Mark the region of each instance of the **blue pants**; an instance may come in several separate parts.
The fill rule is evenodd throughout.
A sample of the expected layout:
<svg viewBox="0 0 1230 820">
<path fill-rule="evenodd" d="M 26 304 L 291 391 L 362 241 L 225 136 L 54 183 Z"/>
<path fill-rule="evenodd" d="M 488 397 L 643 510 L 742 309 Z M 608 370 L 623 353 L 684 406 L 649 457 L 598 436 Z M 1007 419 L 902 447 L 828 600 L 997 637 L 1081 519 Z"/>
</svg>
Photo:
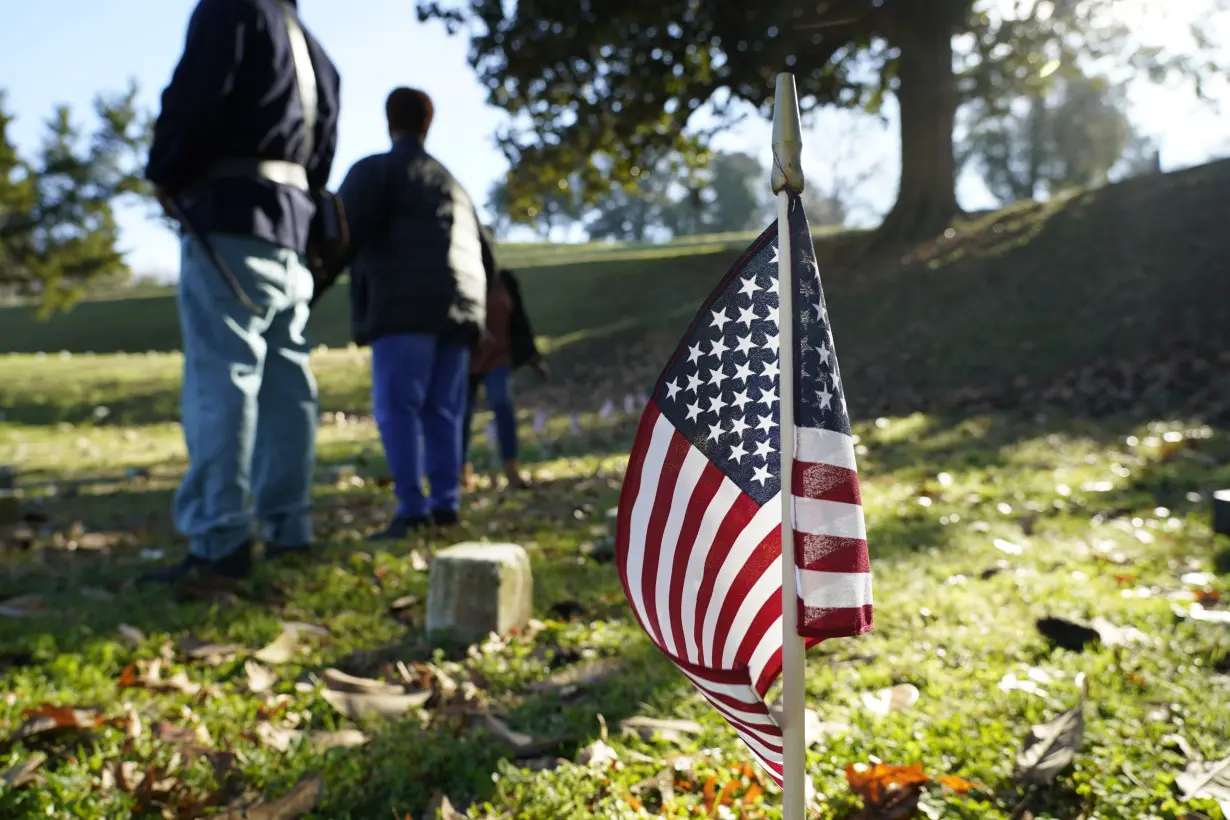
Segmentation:
<svg viewBox="0 0 1230 820">
<path fill-rule="evenodd" d="M 472 435 L 471 426 L 477 403 L 477 394 L 480 384 L 484 387 L 487 403 L 494 416 L 501 459 L 505 461 L 516 459 L 518 455 L 517 427 L 516 416 L 511 394 L 510 377 L 510 369 L 506 366 L 496 368 L 486 375 L 470 375 L 464 424 L 464 437 L 463 450 L 465 461 L 469 461 L 469 448 Z"/>
<path fill-rule="evenodd" d="M 469 366 L 469 346 L 463 343 L 443 343 L 433 334 L 398 334 L 377 338 L 372 344 L 372 398 L 373 410 L 394 482 L 399 517 L 412 518 L 425 517 L 433 510 L 458 510 L 460 506 L 460 487 L 462 456 L 462 424 L 465 412 L 466 382 Z M 430 486 L 430 502 L 423 492 L 424 473 Z"/>
<path fill-rule="evenodd" d="M 184 361 L 181 419 L 189 457 L 189 468 L 175 496 L 173 516 L 176 528 L 190 539 L 190 552 L 211 561 L 223 557 L 253 537 L 254 511 L 267 542 L 285 546 L 307 546 L 311 541 L 310 495 L 315 459 L 315 433 L 318 415 L 316 386 L 309 364 L 309 347 L 305 332 L 313 286 L 312 275 L 296 252 L 250 237 L 214 235 L 208 239 L 259 313 L 242 304 L 200 244 L 190 237 L 183 239 L 178 300 Z"/>
</svg>

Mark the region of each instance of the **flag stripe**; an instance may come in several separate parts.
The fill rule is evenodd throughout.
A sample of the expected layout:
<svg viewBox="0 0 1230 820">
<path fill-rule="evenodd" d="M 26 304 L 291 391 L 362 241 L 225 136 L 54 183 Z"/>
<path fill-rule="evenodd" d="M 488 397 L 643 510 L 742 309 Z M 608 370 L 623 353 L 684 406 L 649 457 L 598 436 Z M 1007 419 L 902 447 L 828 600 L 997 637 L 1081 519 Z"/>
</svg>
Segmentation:
<svg viewBox="0 0 1230 820">
<path fill-rule="evenodd" d="M 870 572 L 870 564 L 865 540 L 845 538 L 796 532 L 794 536 L 797 566 L 808 570 L 819 571 L 865 573 Z"/>
<path fill-rule="evenodd" d="M 725 476 L 721 476 L 721 483 L 705 509 L 688 562 L 681 599 L 685 596 L 690 605 L 682 607 L 681 622 L 686 641 L 686 659 L 695 663 L 700 663 L 700 632 L 702 624 L 698 614 L 703 613 L 708 597 L 702 598 L 702 592 L 705 588 L 704 576 L 716 537 L 734 505 L 743 497 L 737 486 Z M 698 495 L 696 499 L 698 508 L 704 497 Z M 711 467 L 714 472 L 720 474 L 716 467 Z"/>
<path fill-rule="evenodd" d="M 826 464 L 844 468 L 851 471 L 857 471 L 853 439 L 849 435 L 833 430 L 801 426 L 796 431 L 795 461 Z"/>
<path fill-rule="evenodd" d="M 857 505 L 861 503 L 860 485 L 857 473 L 847 468 L 831 464 L 796 461 L 792 471 L 792 489 L 795 496 Z"/>
<path fill-rule="evenodd" d="M 865 633 L 873 628 L 873 607 L 869 604 L 860 608 L 831 608 L 805 607 L 800 601 L 799 614 L 799 622 L 805 625 L 800 628 L 800 633 L 808 637 L 819 640 L 860 635 Z"/>
<path fill-rule="evenodd" d="M 682 467 L 692 446 L 686 439 L 673 430 L 664 461 L 663 479 L 659 484 L 646 528 L 645 553 L 644 564 L 653 571 L 642 578 L 642 589 L 646 619 L 651 636 L 660 644 L 660 622 L 656 604 L 661 568 L 659 562 L 663 552 L 667 526 L 680 495 L 685 499 L 691 492 L 682 473 Z"/>
<path fill-rule="evenodd" d="M 800 597 L 804 605 L 813 608 L 860 608 L 872 603 L 872 579 L 870 573 L 819 572 L 807 570 L 796 570 L 796 575 Z"/>
<path fill-rule="evenodd" d="M 861 506 L 856 505 L 810 498 L 802 498 L 795 496 L 793 500 L 794 520 L 795 531 L 801 533 L 855 539 L 865 541 L 866 537 L 864 518 Z"/>
</svg>

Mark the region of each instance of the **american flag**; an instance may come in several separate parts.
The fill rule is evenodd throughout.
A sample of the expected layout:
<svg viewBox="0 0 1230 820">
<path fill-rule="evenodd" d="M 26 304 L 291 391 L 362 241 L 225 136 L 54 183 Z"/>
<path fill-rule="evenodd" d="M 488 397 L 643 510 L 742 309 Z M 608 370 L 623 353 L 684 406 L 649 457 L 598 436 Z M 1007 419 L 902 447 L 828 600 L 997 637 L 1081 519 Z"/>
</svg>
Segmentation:
<svg viewBox="0 0 1230 820">
<path fill-rule="evenodd" d="M 852 435 L 809 228 L 798 196 L 789 204 L 794 299 L 795 457 L 784 462 L 779 451 L 778 222 L 770 225 L 741 257 L 704 304 L 662 374 L 640 421 L 619 501 L 616 538 L 617 561 L 625 592 L 641 627 L 736 730 L 756 758 L 780 785 L 783 766 L 782 732 L 765 698 L 782 670 L 781 469 L 792 469 L 794 559 L 799 597 L 799 631 L 809 647 L 827 638 L 859 635 L 873 627 L 871 577 Z"/>
</svg>

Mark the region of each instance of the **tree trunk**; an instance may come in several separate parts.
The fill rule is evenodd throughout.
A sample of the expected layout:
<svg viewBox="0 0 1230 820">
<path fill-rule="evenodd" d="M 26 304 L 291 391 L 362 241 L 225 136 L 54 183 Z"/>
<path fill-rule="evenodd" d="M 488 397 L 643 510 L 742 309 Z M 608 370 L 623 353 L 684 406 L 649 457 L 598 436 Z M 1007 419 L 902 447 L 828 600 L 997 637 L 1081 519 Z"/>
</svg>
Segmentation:
<svg viewBox="0 0 1230 820">
<path fill-rule="evenodd" d="M 908 13 L 893 27 L 892 40 L 900 52 L 896 95 L 900 107 L 901 175 L 897 201 L 880 228 L 878 238 L 890 241 L 911 241 L 928 238 L 943 231 L 960 211 L 955 195 L 956 171 L 953 137 L 957 100 L 953 71 L 952 22 L 939 13 Z"/>
</svg>

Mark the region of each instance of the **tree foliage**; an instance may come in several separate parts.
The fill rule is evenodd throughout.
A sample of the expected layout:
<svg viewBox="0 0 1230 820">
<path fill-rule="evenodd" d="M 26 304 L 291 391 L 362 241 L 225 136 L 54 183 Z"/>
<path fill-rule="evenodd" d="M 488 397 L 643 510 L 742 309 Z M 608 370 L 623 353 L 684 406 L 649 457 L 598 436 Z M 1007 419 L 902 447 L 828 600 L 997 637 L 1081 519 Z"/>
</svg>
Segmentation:
<svg viewBox="0 0 1230 820">
<path fill-rule="evenodd" d="M 1104 61 L 1160 79 L 1178 72 L 1194 77 L 1210 53 L 1170 54 L 1131 35 L 1115 10 L 1126 0 L 832 0 L 822 3 L 787 0 L 735 3 L 724 0 L 583 0 L 575 4 L 530 0 L 418 0 L 419 18 L 443 20 L 451 33 L 467 26 L 471 42 L 470 59 L 493 104 L 512 115 L 512 125 L 497 137 L 511 165 L 508 187 L 512 211 L 526 210 L 567 177 L 584 202 L 594 202 L 614 185 L 634 178 L 645 157 L 677 153 L 695 165 L 704 165 L 709 134 L 697 130 L 692 116 L 708 102 L 716 107 L 720 126 L 736 114 L 733 102 L 744 101 L 769 114 L 775 72 L 793 71 L 805 112 L 827 104 L 877 111 L 889 94 L 896 96 L 900 113 L 902 160 L 897 202 L 884 227 L 887 234 L 908 237 L 927 234 L 943 226 L 956 211 L 953 129 L 958 106 L 975 99 L 1012 98 L 1056 82 L 1044 70 L 1050 62 Z"/>
<path fill-rule="evenodd" d="M 148 123 L 137 110 L 135 84 L 122 94 L 99 95 L 93 104 L 97 123 L 89 132 L 76 123 L 68 106 L 58 106 L 46 123 L 46 133 L 33 158 L 21 158 L 8 134 L 12 117 L 4 113 L 0 95 L 0 287 L 12 295 L 38 299 L 42 315 L 68 307 L 82 295 L 87 284 L 129 273 L 120 250 L 113 204 L 120 196 L 149 194 L 138 170 L 148 136 Z"/>
</svg>

